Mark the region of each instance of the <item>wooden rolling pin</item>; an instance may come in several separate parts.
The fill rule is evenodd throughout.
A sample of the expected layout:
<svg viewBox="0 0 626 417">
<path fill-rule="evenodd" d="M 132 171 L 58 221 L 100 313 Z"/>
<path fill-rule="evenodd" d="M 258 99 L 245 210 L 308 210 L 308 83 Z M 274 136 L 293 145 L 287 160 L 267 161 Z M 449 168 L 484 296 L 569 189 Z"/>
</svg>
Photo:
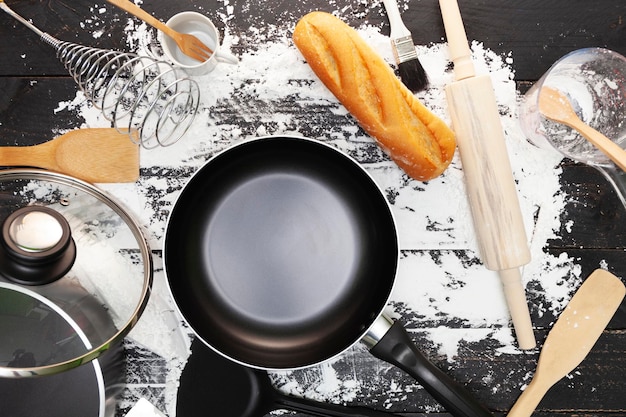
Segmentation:
<svg viewBox="0 0 626 417">
<path fill-rule="evenodd" d="M 524 288 L 522 284 L 519 267 L 530 262 L 530 253 L 520 208 L 492 83 L 489 75 L 476 76 L 468 42 L 458 6 L 457 0 L 439 0 L 456 81 L 446 87 L 447 100 L 463 168 L 468 196 L 483 262 L 488 269 L 499 272 L 520 349 L 533 349 L 536 344 Z"/>
<path fill-rule="evenodd" d="M 0 166 L 17 166 L 42 168 L 69 175 L 82 180 L 95 183 L 128 182 L 135 182 L 139 176 L 139 145 L 133 142 L 128 133 L 119 133 L 115 128 L 84 128 L 71 131 L 41 144 L 30 146 L 20 146 L 0 147 Z"/>
</svg>

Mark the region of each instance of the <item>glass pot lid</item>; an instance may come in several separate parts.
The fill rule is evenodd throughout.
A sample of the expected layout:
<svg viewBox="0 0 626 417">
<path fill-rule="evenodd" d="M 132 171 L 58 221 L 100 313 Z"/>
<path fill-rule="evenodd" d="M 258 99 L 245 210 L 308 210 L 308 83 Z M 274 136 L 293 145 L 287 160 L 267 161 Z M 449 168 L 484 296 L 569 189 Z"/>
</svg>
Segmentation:
<svg viewBox="0 0 626 417">
<path fill-rule="evenodd" d="M 36 416 L 49 415 L 94 416 L 103 417 L 114 412 L 107 389 L 106 384 L 120 380 L 119 366 L 113 364 L 121 360 L 117 349 L 112 349 L 98 359 L 89 362 L 82 366 L 58 373 L 37 378 L 0 378 L 0 390 L 3 394 L 0 409 L 3 415 L 18 416 Z M 50 301 L 26 287 L 10 283 L 0 282 L 0 327 L 4 333 L 17 340 L 24 336 L 27 340 L 16 342 L 15 345 L 24 346 L 12 352 L 8 366 L 14 369 L 18 366 L 22 368 L 35 365 L 35 358 L 47 357 L 56 351 L 55 338 L 48 337 L 51 331 L 76 333 L 79 337 L 70 339 L 64 349 L 80 348 L 74 353 L 79 354 L 89 342 L 78 325 L 61 309 Z M 32 332 L 34 326 L 40 326 L 39 335 Z M 3 349 L 0 353 L 4 359 L 8 353 Z M 27 309 L 32 313 L 28 315 L 21 314 Z M 12 320 L 4 320 L 11 314 Z M 102 358 L 105 366 L 100 366 Z M 10 345 L 5 343 L 2 347 Z"/>
<path fill-rule="evenodd" d="M 92 185 L 64 175 L 38 170 L 11 169 L 0 171 L 0 289 L 0 319 L 0 377 L 19 377 L 51 374 L 70 369 L 96 358 L 110 347 L 120 342 L 135 324 L 145 309 L 153 279 L 153 266 L 150 250 L 139 226 L 120 205 Z M 18 292 L 5 289 L 20 286 L 33 296 L 25 297 Z"/>
</svg>

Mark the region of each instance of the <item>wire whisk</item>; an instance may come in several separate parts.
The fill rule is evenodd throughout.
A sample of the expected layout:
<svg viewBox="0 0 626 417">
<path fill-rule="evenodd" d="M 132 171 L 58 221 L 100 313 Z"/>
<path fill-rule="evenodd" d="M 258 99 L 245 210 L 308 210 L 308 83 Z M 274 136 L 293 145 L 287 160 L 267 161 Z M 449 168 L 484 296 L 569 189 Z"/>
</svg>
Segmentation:
<svg viewBox="0 0 626 417">
<path fill-rule="evenodd" d="M 149 149 L 173 144 L 187 132 L 198 111 L 200 91 L 198 84 L 168 63 L 149 57 L 120 51 L 90 47 L 70 42 L 62 41 L 40 30 L 8 7 L 4 1 L 0 0 L 0 8 L 18 20 L 40 36 L 41 40 L 53 47 L 57 51 L 57 56 L 85 96 L 119 132 L 129 132 L 130 139 Z"/>
</svg>

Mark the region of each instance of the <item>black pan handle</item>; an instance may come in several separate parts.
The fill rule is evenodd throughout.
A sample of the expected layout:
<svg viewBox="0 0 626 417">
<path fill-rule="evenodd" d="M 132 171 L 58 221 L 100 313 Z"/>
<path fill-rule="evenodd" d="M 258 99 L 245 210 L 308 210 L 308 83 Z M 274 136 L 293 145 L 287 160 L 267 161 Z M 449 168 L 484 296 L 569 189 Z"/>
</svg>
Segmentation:
<svg viewBox="0 0 626 417">
<path fill-rule="evenodd" d="M 398 322 L 392 324 L 386 317 L 380 316 L 362 341 L 370 347 L 370 352 L 376 357 L 394 365 L 403 370 L 413 377 L 449 412 L 456 417 L 493 417 L 492 413 L 482 404 L 477 401 L 464 387 L 452 379 L 428 360 L 424 355 L 420 353 L 403 326 Z"/>
<path fill-rule="evenodd" d="M 345 406 L 324 402 L 319 402 L 303 398 L 281 395 L 275 399 L 275 404 L 281 407 L 291 411 L 301 412 L 312 416 L 323 417 L 392 417 L 398 415 L 358 406 Z"/>
</svg>

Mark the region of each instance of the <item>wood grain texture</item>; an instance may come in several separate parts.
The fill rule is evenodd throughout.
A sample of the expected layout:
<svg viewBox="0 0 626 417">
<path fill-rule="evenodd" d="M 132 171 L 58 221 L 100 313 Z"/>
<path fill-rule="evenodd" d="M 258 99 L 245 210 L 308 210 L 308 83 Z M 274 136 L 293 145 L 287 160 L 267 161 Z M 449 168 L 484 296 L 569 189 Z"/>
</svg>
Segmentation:
<svg viewBox="0 0 626 417">
<path fill-rule="evenodd" d="M 134 182 L 139 178 L 139 147 L 136 135 L 118 132 L 115 128 L 86 128 L 72 130 L 44 143 L 31 146 L 14 146 L 0 147 L 0 165 L 20 167 L 34 167 L 46 169 L 71 176 L 85 181 L 97 183 Z"/>
<path fill-rule="evenodd" d="M 489 269 L 498 271 L 519 267 L 529 262 L 530 254 L 516 190 L 492 84 L 489 76 L 478 76 L 455 82 L 445 87 L 449 108 L 466 179 L 466 186 L 483 261 Z"/>
<path fill-rule="evenodd" d="M 458 0 L 469 38 L 482 42 L 487 47 L 501 54 L 513 53 L 516 80 L 535 80 L 557 59 L 575 49 L 594 46 L 606 47 L 626 55 L 626 4 L 621 0 L 554 0 L 546 1 Z M 29 19 L 41 29 L 61 39 L 103 48 L 119 48 L 123 47 L 125 13 L 110 6 L 102 12 L 89 2 L 25 0 L 7 2 L 12 9 Z M 34 34 L 3 12 L 0 16 L 0 32 L 4 39 L 11 39 L 1 46 L 0 75 L 65 75 L 64 68 L 59 64 L 50 47 L 41 43 Z M 252 23 L 261 21 L 269 25 L 291 25 L 306 12 L 316 10 L 331 10 L 328 2 L 320 0 L 303 0 L 298 2 L 298 11 L 294 11 L 292 1 L 276 0 L 251 13 L 245 0 L 232 0 L 228 4 L 243 13 L 235 13 L 229 26 L 247 28 Z M 425 45 L 441 42 L 445 37 L 442 21 L 437 0 L 413 0 L 400 3 L 403 21 L 412 34 L 415 43 Z M 224 30 L 216 15 L 225 6 L 219 2 L 200 5 L 192 0 L 182 0 L 175 2 L 145 2 L 141 7 L 164 21 L 176 13 L 185 10 L 202 10 L 217 23 L 218 29 Z M 387 34 L 391 31 L 381 2 L 376 4 L 345 5 L 353 9 L 354 19 L 351 24 L 371 23 L 384 25 L 382 31 Z M 106 23 L 95 28 L 88 23 L 89 18 L 96 15 Z M 93 29 L 101 30 L 105 35 L 95 39 L 90 34 Z"/>
<path fill-rule="evenodd" d="M 522 393 L 509 412 L 509 417 L 530 417 L 543 397 L 554 384 L 572 372 L 585 358 L 594 346 L 624 298 L 625 288 L 620 279 L 606 271 L 598 269 L 588 277 L 572 298 L 550 331 L 545 341 L 539 357 L 536 371 L 530 383 Z"/>
</svg>

